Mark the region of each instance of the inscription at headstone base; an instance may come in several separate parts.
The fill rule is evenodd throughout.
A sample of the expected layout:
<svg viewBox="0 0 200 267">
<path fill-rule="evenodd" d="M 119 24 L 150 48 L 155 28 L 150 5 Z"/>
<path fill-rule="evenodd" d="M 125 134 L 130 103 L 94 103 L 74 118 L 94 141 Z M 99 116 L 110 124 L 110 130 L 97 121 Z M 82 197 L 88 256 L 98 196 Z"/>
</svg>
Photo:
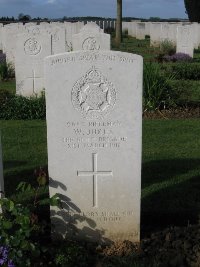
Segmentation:
<svg viewBox="0 0 200 267">
<path fill-rule="evenodd" d="M 112 241 L 123 240 L 140 241 L 140 206 L 141 184 L 141 155 L 142 125 L 142 76 L 143 68 L 142 57 L 128 53 L 105 51 L 78 51 L 48 57 L 45 61 L 45 81 L 47 112 L 48 167 L 50 179 L 50 195 L 58 194 L 63 202 L 63 209 L 51 208 L 51 219 L 54 226 L 52 231 L 55 238 L 70 237 L 108 243 Z"/>
</svg>

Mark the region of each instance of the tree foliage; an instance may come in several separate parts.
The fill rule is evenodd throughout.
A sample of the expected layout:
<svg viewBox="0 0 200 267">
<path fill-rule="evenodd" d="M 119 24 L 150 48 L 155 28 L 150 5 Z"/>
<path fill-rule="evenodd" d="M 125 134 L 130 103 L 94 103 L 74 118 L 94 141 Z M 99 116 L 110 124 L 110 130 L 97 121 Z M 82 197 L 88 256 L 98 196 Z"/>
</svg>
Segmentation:
<svg viewBox="0 0 200 267">
<path fill-rule="evenodd" d="M 31 16 L 30 15 L 26 15 L 22 13 L 21 12 L 18 16 L 18 20 L 21 21 L 30 21 L 31 20 Z"/>
<path fill-rule="evenodd" d="M 200 1 L 198 0 L 184 0 L 185 4 L 185 7 L 190 21 L 193 22 L 200 22 Z"/>
</svg>

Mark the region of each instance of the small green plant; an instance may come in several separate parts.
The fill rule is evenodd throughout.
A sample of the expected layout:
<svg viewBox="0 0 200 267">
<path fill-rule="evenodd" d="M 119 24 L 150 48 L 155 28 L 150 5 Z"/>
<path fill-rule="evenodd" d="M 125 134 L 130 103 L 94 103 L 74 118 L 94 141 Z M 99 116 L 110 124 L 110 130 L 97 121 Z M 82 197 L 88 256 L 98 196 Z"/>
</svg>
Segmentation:
<svg viewBox="0 0 200 267">
<path fill-rule="evenodd" d="M 75 243 L 69 242 L 71 243 L 63 242 L 62 245 L 60 245 L 56 251 L 55 256 L 55 262 L 56 266 L 65 267 L 65 266 L 70 267 L 75 267 L 73 266 L 80 267 L 84 267 L 93 266 L 92 261 L 93 263 L 93 260 L 91 256 L 88 253 L 87 249 L 82 246 L 82 245 Z"/>
<path fill-rule="evenodd" d="M 161 53 L 165 55 L 170 55 L 170 56 L 174 54 L 175 54 L 176 51 L 174 45 L 172 41 L 165 39 L 165 40 L 161 42 L 160 47 Z"/>
<path fill-rule="evenodd" d="M 174 80 L 175 76 L 176 75 L 163 75 L 158 64 L 154 63 L 150 62 L 152 63 L 146 63 L 144 66 L 144 71 L 143 88 L 144 92 L 143 95 L 143 99 L 144 111 L 149 110 L 157 110 L 161 108 L 163 106 L 172 105 L 172 100 L 170 88 L 170 81 Z"/>
<path fill-rule="evenodd" d="M 0 205 L 2 208 L 2 213 L 0 213 L 0 247 L 6 248 L 7 252 L 7 257 L 14 265 L 22 267 L 33 266 L 32 262 L 36 262 L 41 254 L 44 247 L 40 243 L 41 235 L 44 233 L 46 225 L 42 222 L 39 219 L 38 211 L 41 206 L 48 204 L 54 206 L 60 206 L 61 203 L 57 195 L 50 198 L 47 195 L 44 199 L 40 199 L 38 194 L 41 189 L 45 187 L 47 180 L 46 174 L 41 168 L 37 176 L 37 186 L 35 187 L 30 184 L 23 182 L 20 183 L 16 189 L 19 194 L 29 195 L 32 200 L 31 202 L 24 203 L 20 203 L 16 200 L 11 199 L 3 197 L 0 201 Z"/>
</svg>

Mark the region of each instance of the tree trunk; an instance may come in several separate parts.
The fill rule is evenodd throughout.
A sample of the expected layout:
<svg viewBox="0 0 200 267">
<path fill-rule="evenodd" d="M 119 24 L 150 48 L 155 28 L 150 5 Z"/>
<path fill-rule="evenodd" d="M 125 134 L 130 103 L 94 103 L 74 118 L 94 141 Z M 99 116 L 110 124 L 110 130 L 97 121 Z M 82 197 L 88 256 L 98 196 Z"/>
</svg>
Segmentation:
<svg viewBox="0 0 200 267">
<path fill-rule="evenodd" d="M 116 45 L 119 47 L 122 40 L 122 0 L 117 0 L 117 13 L 116 28 Z"/>
<path fill-rule="evenodd" d="M 192 22 L 200 22 L 200 1 L 198 0 L 184 0 L 185 4 L 185 7 L 188 14 L 189 20 Z"/>
</svg>

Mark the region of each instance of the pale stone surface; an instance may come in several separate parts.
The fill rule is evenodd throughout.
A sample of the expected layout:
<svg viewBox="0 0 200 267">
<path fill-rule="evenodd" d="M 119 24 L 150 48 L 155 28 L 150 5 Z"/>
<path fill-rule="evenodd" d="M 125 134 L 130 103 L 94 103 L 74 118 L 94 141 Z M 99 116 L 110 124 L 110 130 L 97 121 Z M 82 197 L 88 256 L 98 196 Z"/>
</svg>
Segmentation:
<svg viewBox="0 0 200 267">
<path fill-rule="evenodd" d="M 16 93 L 25 96 L 29 96 L 39 94 L 44 88 L 44 78 L 43 61 L 45 57 L 51 55 L 51 40 L 50 35 L 42 31 L 36 34 L 22 34 L 18 35 L 16 46 L 15 62 L 16 84 Z"/>
<path fill-rule="evenodd" d="M 133 36 L 131 37 L 136 37 L 136 23 L 138 22 L 132 21 L 134 22 L 129 22 L 128 27 L 128 35 Z"/>
<path fill-rule="evenodd" d="M 164 23 L 162 23 L 161 26 L 161 32 L 160 41 L 162 42 L 166 41 L 166 40 L 170 42 L 175 46 L 176 44 L 176 40 L 177 30 L 178 24 Z"/>
<path fill-rule="evenodd" d="M 193 23 L 192 26 L 194 33 L 194 46 L 197 50 L 199 48 L 200 44 L 200 24 L 198 23 Z"/>
<path fill-rule="evenodd" d="M 127 22 L 123 21 L 122 24 L 122 31 L 124 32 L 128 31 L 129 25 L 130 22 Z"/>
<path fill-rule="evenodd" d="M 139 40 L 144 40 L 145 38 L 145 23 L 137 23 L 136 26 L 136 38 Z"/>
<path fill-rule="evenodd" d="M 3 39 L 2 35 L 2 31 L 3 25 L 4 24 L 0 23 L 0 50 L 3 50 L 2 37 Z"/>
<path fill-rule="evenodd" d="M 66 46 L 65 51 L 68 52 L 72 51 L 73 47 L 72 49 L 72 37 L 73 35 L 78 33 L 79 32 L 79 28 L 82 27 L 83 27 L 83 22 L 82 24 L 78 24 L 78 25 L 77 27 L 77 23 L 64 22 L 65 34 L 66 35 L 65 44 Z"/>
<path fill-rule="evenodd" d="M 145 35 L 151 36 L 150 35 L 150 22 L 145 22 Z"/>
<path fill-rule="evenodd" d="M 161 38 L 161 25 L 163 24 L 159 23 L 151 23 L 150 26 L 150 45 L 155 47 L 159 47 L 160 46 Z"/>
<path fill-rule="evenodd" d="M 103 33 L 103 31 L 96 23 L 92 23 L 92 22 L 85 25 L 78 34 L 74 34 L 72 37 L 72 43 L 73 51 L 80 50 L 94 50 L 92 51 L 99 50 L 110 50 L 110 35 L 108 34 Z"/>
<path fill-rule="evenodd" d="M 110 241 L 123 240 L 140 241 L 140 206 L 141 184 L 141 151 L 142 129 L 142 75 L 143 71 L 142 57 L 126 53 L 100 50 L 98 51 L 79 51 L 48 57 L 45 61 L 45 79 L 47 115 L 48 164 L 50 180 L 50 195 L 58 194 L 64 202 L 63 211 L 56 208 L 51 209 L 51 219 L 55 227 L 54 236 L 73 236 L 73 227 L 78 229 L 77 238 L 89 239 L 93 241 Z"/>
<path fill-rule="evenodd" d="M 51 47 L 52 45 L 51 51 L 51 55 L 62 53 L 66 52 L 65 33 L 65 28 L 62 26 L 49 25 L 46 29 L 47 33 L 50 34 L 51 38 Z"/>
<path fill-rule="evenodd" d="M 177 54 L 179 52 L 187 54 L 193 57 L 194 49 L 194 34 L 193 27 L 190 25 L 186 26 L 178 26 L 177 29 L 177 45 L 176 50 Z"/>
<path fill-rule="evenodd" d="M 3 52 L 6 53 L 6 61 L 14 66 L 15 62 L 15 49 L 17 34 L 18 34 L 22 33 L 23 29 L 23 26 L 18 24 L 7 24 L 9 25 L 5 25 L 2 30 L 3 32 Z"/>
</svg>

